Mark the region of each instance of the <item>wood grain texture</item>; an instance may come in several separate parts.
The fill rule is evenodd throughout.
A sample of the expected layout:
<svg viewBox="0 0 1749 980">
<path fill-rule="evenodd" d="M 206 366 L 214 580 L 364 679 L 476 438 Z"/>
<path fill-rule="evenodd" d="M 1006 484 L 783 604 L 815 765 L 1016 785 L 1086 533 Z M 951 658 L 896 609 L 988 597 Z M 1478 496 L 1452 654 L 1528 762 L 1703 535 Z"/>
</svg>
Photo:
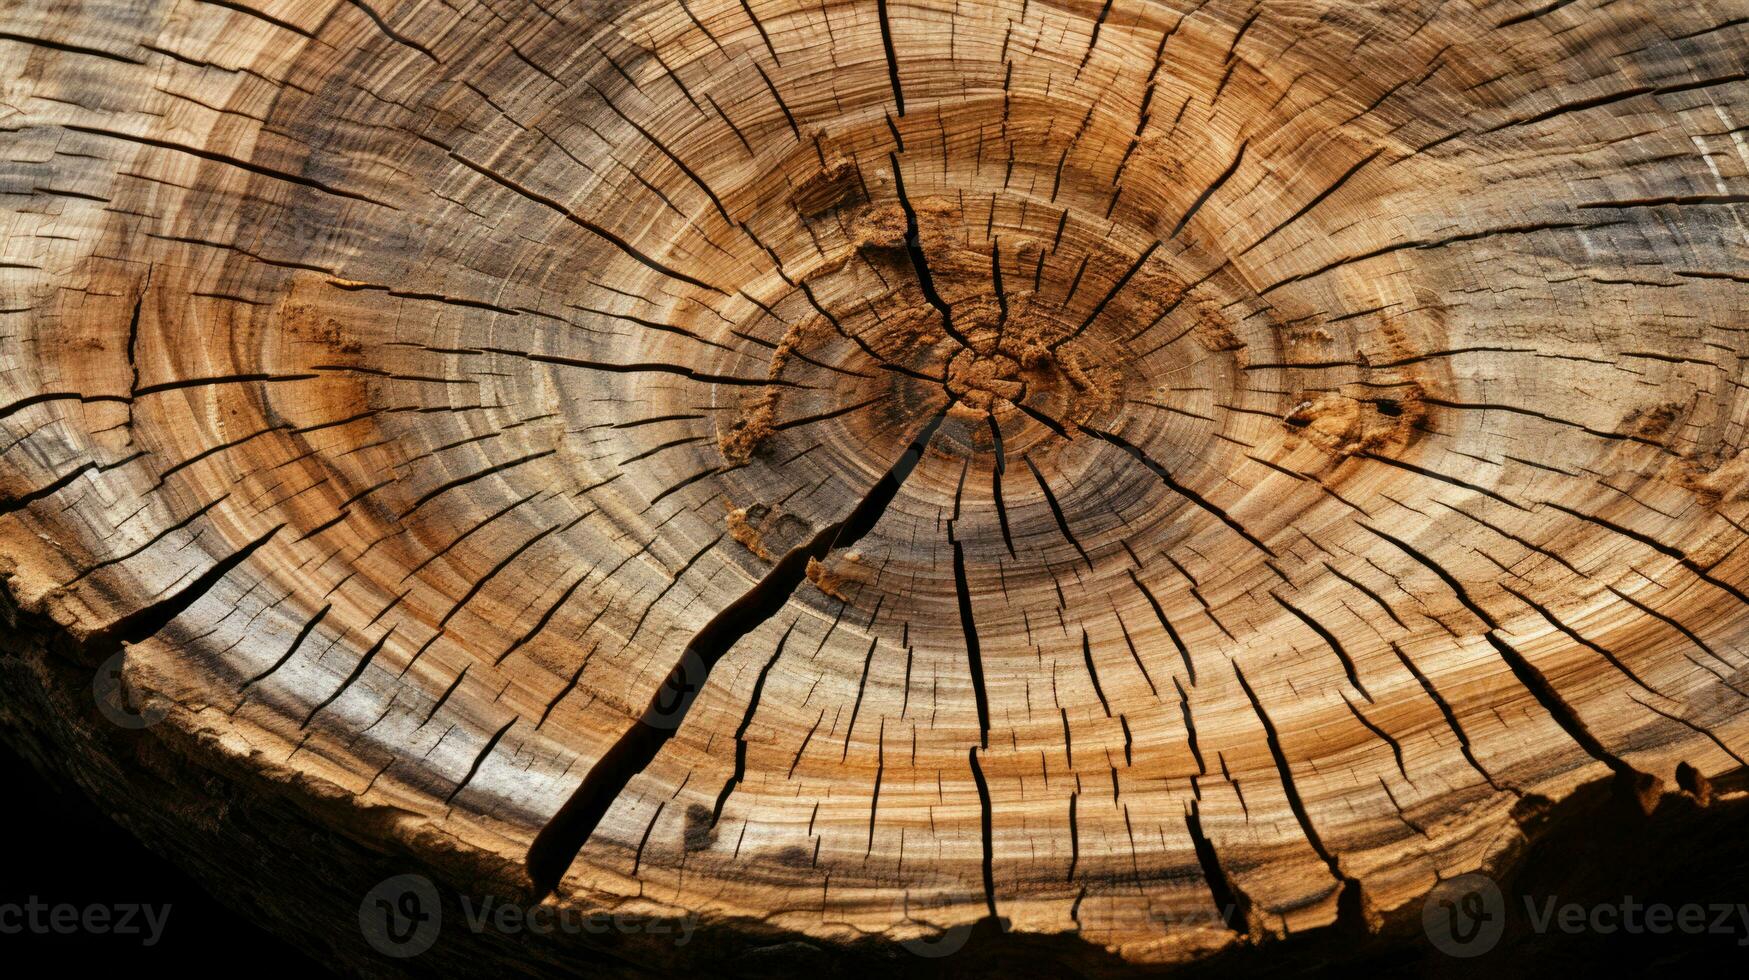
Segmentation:
<svg viewBox="0 0 1749 980">
<path fill-rule="evenodd" d="M 1749 387 L 1749 4 L 1504 0 L 749 0 L 548 3 L 417 0 L 72 0 L 0 11 L 0 569 L 13 605 L 91 663 L 124 651 L 126 685 L 167 715 L 153 737 L 320 801 L 327 821 L 473 879 L 582 908 L 677 916 L 828 945 L 902 941 L 993 918 L 1020 935 L 1069 937 L 1130 964 L 1185 961 L 1327 927 L 1386 933 L 1413 925 L 1438 879 L 1511 865 L 1544 817 L 1603 785 L 1651 809 L 1664 793 L 1742 793 L 1749 740 Z"/>
</svg>

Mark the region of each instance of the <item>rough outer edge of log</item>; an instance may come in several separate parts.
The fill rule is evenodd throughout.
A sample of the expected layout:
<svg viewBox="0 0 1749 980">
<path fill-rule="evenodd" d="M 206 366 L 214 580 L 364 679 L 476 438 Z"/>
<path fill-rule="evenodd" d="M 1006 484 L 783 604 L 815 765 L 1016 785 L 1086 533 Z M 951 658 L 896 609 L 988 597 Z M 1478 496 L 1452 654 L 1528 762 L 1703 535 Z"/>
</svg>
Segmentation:
<svg viewBox="0 0 1749 980">
<path fill-rule="evenodd" d="M 971 930 L 960 953 L 938 959 L 915 956 L 900 944 L 876 938 L 835 947 L 750 919 L 699 921 L 686 946 L 642 932 L 608 930 L 598 934 L 506 932 L 467 928 L 466 900 L 477 910 L 485 895 L 525 904 L 533 892 L 523 868 L 438 833 L 409 831 L 392 812 L 362 807 L 338 788 L 317 786 L 279 766 L 242 763 L 186 728 L 188 711 L 173 705 L 160 723 L 132 730 L 106 720 L 92 691 L 97 666 L 77 639 L 40 615 L 20 608 L 0 584 L 0 738 L 55 783 L 75 786 L 127 831 L 183 869 L 219 900 L 262 927 L 362 976 L 401 976 L 408 972 L 370 948 L 359 929 L 358 904 L 373 886 L 394 875 L 424 875 L 437 883 L 446 926 L 416 962 L 418 972 L 468 974 L 486 965 L 535 976 L 572 976 L 584 965 L 593 976 L 637 976 L 659 969 L 710 964 L 731 974 L 813 977 L 823 968 L 854 976 L 903 967 L 927 975 L 1005 975 L 1018 968 L 1113 976 L 1158 973 L 1158 966 L 1127 961 L 1074 935 L 1003 935 L 988 921 Z M 1586 831 L 1602 816 L 1643 820 L 1645 834 L 1681 834 L 1707 809 L 1740 835 L 1749 829 L 1749 768 L 1714 777 L 1708 802 L 1685 790 L 1667 792 L 1649 815 L 1610 777 L 1584 784 L 1561 800 L 1527 799 L 1491 866 L 1472 869 L 1509 884 L 1537 861 L 1542 843 Z M 1358 933 L 1347 919 L 1284 941 L 1235 944 L 1184 965 L 1195 975 L 1287 973 L 1319 965 L 1356 964 L 1421 943 L 1419 902 L 1375 933 Z M 1556 876 L 1579 869 L 1554 866 Z M 1688 841 L 1704 851 L 1705 838 Z"/>
</svg>

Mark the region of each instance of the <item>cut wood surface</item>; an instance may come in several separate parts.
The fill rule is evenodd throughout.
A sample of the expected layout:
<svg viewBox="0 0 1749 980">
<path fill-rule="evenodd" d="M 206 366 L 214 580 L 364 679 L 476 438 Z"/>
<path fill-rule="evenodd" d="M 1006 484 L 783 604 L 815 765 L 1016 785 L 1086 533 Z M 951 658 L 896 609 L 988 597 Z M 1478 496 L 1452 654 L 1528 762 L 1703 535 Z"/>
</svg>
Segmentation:
<svg viewBox="0 0 1749 980">
<path fill-rule="evenodd" d="M 148 733 L 200 763 L 307 801 L 327 827 L 429 863 L 451 885 L 830 945 L 915 940 L 992 918 L 1020 936 L 1070 937 L 1126 963 L 1184 962 L 1325 927 L 1382 932 L 1413 922 L 1439 879 L 1509 867 L 1541 822 L 1597 786 L 1653 809 L 1664 794 L 1740 793 L 1749 749 L 1749 221 L 1749 3 L 1576 0 L 667 0 L 641 3 L 400 0 L 67 0 L 0 11 L 0 566 L 16 617 L 45 625 L 64 656 L 95 664 L 120 651 L 129 692 L 164 719 Z"/>
</svg>

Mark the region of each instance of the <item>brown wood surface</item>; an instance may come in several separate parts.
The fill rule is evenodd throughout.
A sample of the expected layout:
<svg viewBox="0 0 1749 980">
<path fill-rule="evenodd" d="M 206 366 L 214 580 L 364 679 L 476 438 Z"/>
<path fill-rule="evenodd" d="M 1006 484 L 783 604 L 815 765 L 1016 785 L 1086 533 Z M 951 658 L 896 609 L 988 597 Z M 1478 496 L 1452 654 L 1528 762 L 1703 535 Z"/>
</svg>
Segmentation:
<svg viewBox="0 0 1749 980">
<path fill-rule="evenodd" d="M 1185 961 L 1317 929 L 1404 929 L 1438 879 L 1512 866 L 1540 820 L 1605 787 L 1652 810 L 1663 794 L 1741 793 L 1749 742 L 1749 386 L 1749 3 L 1568 0 L 665 0 L 647 3 L 402 0 L 72 0 L 0 9 L 0 561 L 11 610 L 90 665 L 124 652 L 124 684 L 188 761 L 305 801 L 319 826 L 427 861 L 455 883 L 834 946 L 913 939 L 995 917 L 1021 936 L 1067 937 L 1130 964 Z"/>
</svg>

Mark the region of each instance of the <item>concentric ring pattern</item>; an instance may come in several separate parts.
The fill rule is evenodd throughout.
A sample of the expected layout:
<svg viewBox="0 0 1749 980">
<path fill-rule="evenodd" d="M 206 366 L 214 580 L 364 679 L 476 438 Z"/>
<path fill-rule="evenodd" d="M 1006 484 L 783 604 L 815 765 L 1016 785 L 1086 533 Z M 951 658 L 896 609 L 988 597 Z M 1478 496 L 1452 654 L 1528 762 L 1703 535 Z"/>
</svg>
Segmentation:
<svg viewBox="0 0 1749 980">
<path fill-rule="evenodd" d="M 907 939 L 993 915 L 1025 933 L 1073 933 L 1135 961 L 1173 960 L 1347 920 L 1376 929 L 1412 915 L 1435 880 L 1511 860 L 1535 816 L 1601 779 L 1644 799 L 1741 771 L 1749 681 L 1744 440 L 1749 120 L 1742 4 L 1109 0 L 682 0 L 637 3 L 91 2 L 70 19 L 18 8 L 0 16 L 5 241 L 0 260 L 0 560 L 17 603 L 93 646 L 124 644 L 129 684 L 162 702 L 189 742 L 390 821 L 406 845 L 588 908 L 681 913 L 824 940 Z"/>
</svg>

